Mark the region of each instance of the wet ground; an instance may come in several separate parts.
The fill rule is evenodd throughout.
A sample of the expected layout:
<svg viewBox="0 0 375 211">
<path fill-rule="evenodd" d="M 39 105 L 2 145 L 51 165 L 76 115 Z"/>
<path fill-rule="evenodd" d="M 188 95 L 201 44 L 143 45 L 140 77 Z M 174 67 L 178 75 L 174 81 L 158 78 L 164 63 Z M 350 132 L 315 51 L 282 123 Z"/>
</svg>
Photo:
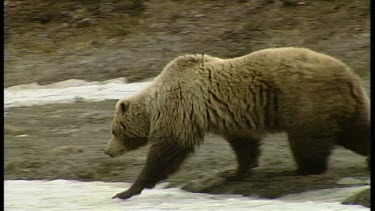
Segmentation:
<svg viewBox="0 0 375 211">
<path fill-rule="evenodd" d="M 35 82 L 46 84 L 73 78 L 95 81 L 127 76 L 129 82 L 155 76 L 170 59 L 185 53 L 204 53 L 226 58 L 242 55 L 258 49 L 280 46 L 304 46 L 337 57 L 352 67 L 365 80 L 368 91 L 370 67 L 369 1 L 182 1 L 125 1 L 107 1 L 103 4 L 71 1 L 60 1 L 53 3 L 41 0 L 26 1 L 6 1 L 5 76 L 5 87 L 20 84 Z M 146 149 L 130 153 L 122 158 L 110 159 L 102 152 L 110 136 L 110 122 L 113 115 L 115 100 L 95 103 L 56 104 L 6 109 L 5 124 L 5 179 L 66 179 L 132 182 L 143 166 Z M 177 174 L 168 179 L 172 186 L 182 186 L 185 190 L 215 193 L 233 193 L 273 198 L 291 193 L 323 188 L 349 186 L 336 183 L 347 176 L 362 181 L 369 179 L 365 158 L 341 148 L 335 150 L 330 163 L 329 171 L 325 174 L 313 176 L 297 176 L 293 174 L 294 166 L 284 134 L 270 136 L 264 143 L 260 166 L 254 170 L 253 175 L 241 182 L 227 182 L 222 177 L 223 173 L 236 167 L 234 154 L 224 140 L 214 136 L 208 136 L 205 142 L 185 164 Z M 364 182 L 349 185 L 358 185 Z"/>
</svg>

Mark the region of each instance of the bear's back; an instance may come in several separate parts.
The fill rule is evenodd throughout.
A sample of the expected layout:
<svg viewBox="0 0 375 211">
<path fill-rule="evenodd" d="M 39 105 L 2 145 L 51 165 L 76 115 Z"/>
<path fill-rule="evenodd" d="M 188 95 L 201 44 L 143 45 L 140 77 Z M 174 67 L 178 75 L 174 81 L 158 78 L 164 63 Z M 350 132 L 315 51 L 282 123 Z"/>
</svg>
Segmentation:
<svg viewBox="0 0 375 211">
<path fill-rule="evenodd" d="M 304 88 L 309 91 L 319 90 L 318 87 L 326 87 L 339 86 L 344 83 L 362 83 L 359 77 L 345 64 L 339 60 L 327 55 L 303 48 L 286 47 L 284 48 L 274 48 L 257 51 L 241 57 L 214 62 L 206 68 L 205 75 L 211 74 L 212 81 L 222 81 L 219 83 L 229 83 L 234 86 L 246 86 L 246 84 L 265 84 L 281 90 L 301 93 L 300 89 Z"/>
<path fill-rule="evenodd" d="M 341 74 L 348 75 L 348 74 L 352 75 L 353 73 L 348 66 L 339 60 L 328 55 L 316 52 L 312 50 L 304 48 L 286 47 L 281 48 L 273 48 L 256 51 L 247 55 L 237 58 L 232 60 L 243 61 L 245 66 L 246 65 L 250 66 L 265 75 L 278 75 L 277 79 L 284 76 L 288 77 L 293 74 L 296 74 L 302 76 L 319 78 L 330 77 Z"/>
<path fill-rule="evenodd" d="M 354 111 L 357 102 L 352 93 L 356 92 L 363 96 L 362 82 L 358 76 L 344 63 L 330 56 L 302 48 L 273 48 L 254 52 L 241 57 L 207 63 L 204 69 L 200 70 L 202 77 L 200 90 L 204 90 L 207 102 L 208 114 L 211 119 L 219 128 L 230 127 L 236 128 L 240 125 L 260 129 L 281 129 L 285 122 L 289 121 L 294 114 L 304 113 L 307 117 L 309 112 L 313 115 L 319 112 L 341 115 Z"/>
</svg>

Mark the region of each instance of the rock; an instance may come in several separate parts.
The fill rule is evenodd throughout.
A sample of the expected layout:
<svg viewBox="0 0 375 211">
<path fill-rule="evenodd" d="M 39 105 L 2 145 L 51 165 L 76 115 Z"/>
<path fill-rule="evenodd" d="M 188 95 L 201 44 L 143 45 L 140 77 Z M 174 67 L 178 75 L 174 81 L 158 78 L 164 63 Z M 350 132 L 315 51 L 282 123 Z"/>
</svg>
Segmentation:
<svg viewBox="0 0 375 211">
<path fill-rule="evenodd" d="M 197 18 L 206 17 L 206 15 L 204 14 L 197 14 L 193 16 Z"/>
<path fill-rule="evenodd" d="M 84 98 L 80 96 L 75 96 L 74 99 L 74 103 L 80 103 L 84 101 Z"/>
<path fill-rule="evenodd" d="M 60 146 L 62 147 L 57 147 L 50 150 L 49 153 L 57 155 L 58 154 L 62 155 L 65 154 L 80 153 L 84 152 L 84 147 L 82 146 Z"/>
<path fill-rule="evenodd" d="M 83 19 L 77 22 L 76 24 L 76 28 L 81 28 L 90 26 L 92 24 L 92 20 L 88 18 L 84 18 L 86 19 Z"/>
<path fill-rule="evenodd" d="M 300 0 L 281 0 L 281 2 L 282 2 L 284 6 L 300 6 L 305 5 L 305 2 Z"/>
<path fill-rule="evenodd" d="M 349 197 L 342 202 L 342 204 L 351 205 L 360 205 L 371 208 L 371 192 L 370 188 L 361 191 Z"/>
<path fill-rule="evenodd" d="M 23 134 L 15 136 L 15 137 L 24 138 L 22 137 L 26 137 L 30 136 L 26 134 Z"/>
<path fill-rule="evenodd" d="M 64 28 L 67 28 L 71 25 L 68 23 L 63 23 L 60 25 Z"/>
<path fill-rule="evenodd" d="M 17 126 L 6 124 L 4 128 L 6 134 L 10 134 L 16 136 L 23 135 L 28 131 L 26 130 L 28 129 Z"/>
</svg>

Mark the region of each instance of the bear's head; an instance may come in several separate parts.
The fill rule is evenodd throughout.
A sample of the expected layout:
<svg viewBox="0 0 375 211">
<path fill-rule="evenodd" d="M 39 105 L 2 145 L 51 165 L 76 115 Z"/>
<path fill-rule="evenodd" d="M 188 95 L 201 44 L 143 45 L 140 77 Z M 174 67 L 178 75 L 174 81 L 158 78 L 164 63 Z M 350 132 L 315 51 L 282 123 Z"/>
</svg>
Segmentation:
<svg viewBox="0 0 375 211">
<path fill-rule="evenodd" d="M 127 152 L 132 151 L 147 144 L 149 128 L 149 120 L 146 113 L 145 106 L 131 100 L 120 100 L 116 105 L 116 112 L 112 122 L 112 138 L 109 142 L 105 150 L 105 154 L 109 155 L 111 157 L 117 157 L 122 155 Z"/>
</svg>

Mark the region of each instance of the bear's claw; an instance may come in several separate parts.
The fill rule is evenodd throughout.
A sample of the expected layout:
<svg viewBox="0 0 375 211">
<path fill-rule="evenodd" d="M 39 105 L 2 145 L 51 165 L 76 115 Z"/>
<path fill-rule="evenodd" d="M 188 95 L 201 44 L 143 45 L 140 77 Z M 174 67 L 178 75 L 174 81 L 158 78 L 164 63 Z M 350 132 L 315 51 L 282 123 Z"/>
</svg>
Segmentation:
<svg viewBox="0 0 375 211">
<path fill-rule="evenodd" d="M 142 189 L 136 188 L 131 188 L 127 190 L 117 194 L 111 198 L 113 199 L 117 198 L 125 200 L 126 199 L 128 199 L 135 195 L 139 195 L 142 191 Z"/>
<path fill-rule="evenodd" d="M 134 195 L 128 192 L 129 191 L 125 191 L 120 193 L 119 193 L 112 197 L 112 199 L 113 199 L 117 198 L 122 199 L 124 200 L 132 197 Z"/>
</svg>

